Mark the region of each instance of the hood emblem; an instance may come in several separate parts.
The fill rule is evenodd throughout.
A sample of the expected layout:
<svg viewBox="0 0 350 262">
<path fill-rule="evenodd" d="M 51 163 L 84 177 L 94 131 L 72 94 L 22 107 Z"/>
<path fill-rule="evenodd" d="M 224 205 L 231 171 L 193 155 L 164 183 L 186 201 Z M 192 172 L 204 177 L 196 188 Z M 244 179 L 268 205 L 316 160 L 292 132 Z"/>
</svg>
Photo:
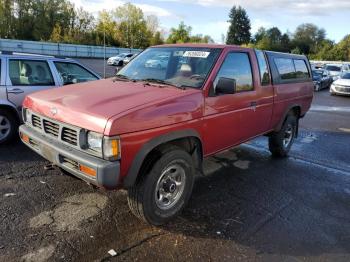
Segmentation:
<svg viewBox="0 0 350 262">
<path fill-rule="evenodd" d="M 50 111 L 53 116 L 55 116 L 56 115 L 58 111 L 57 112 L 57 108 L 51 108 Z"/>
</svg>

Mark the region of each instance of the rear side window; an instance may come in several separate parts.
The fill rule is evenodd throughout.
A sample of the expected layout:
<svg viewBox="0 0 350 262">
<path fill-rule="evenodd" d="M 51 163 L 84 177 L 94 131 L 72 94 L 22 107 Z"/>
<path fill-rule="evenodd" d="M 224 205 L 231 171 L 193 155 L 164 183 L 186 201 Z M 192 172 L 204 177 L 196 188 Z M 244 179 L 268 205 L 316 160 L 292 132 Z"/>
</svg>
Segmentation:
<svg viewBox="0 0 350 262">
<path fill-rule="evenodd" d="M 63 81 L 64 85 L 84 82 L 96 80 L 98 79 L 97 77 L 86 69 L 79 65 L 74 63 L 60 62 L 54 62 L 58 72 L 60 75 Z"/>
<path fill-rule="evenodd" d="M 282 58 L 275 58 L 274 61 L 276 65 L 277 69 L 281 79 L 284 80 L 295 79 L 296 77 L 294 64 L 292 59 Z"/>
<path fill-rule="evenodd" d="M 260 76 L 261 81 L 261 85 L 269 85 L 270 83 L 270 75 L 268 65 L 263 51 L 259 50 L 255 50 L 259 66 Z"/>
<path fill-rule="evenodd" d="M 296 73 L 296 78 L 300 78 L 302 79 L 309 78 L 310 76 L 309 71 L 306 64 L 304 60 L 299 59 L 295 59 L 294 62 Z"/>
<path fill-rule="evenodd" d="M 28 60 L 14 59 L 9 60 L 9 75 L 12 85 L 25 86 L 51 86 L 55 85 L 50 69 L 46 61 Z"/>
<path fill-rule="evenodd" d="M 253 82 L 252 71 L 249 57 L 247 53 L 231 53 L 227 55 L 227 56 L 216 78 L 214 84 L 215 88 L 220 78 L 223 77 L 233 79 L 236 81 L 236 92 L 251 91 L 253 90 Z"/>
</svg>

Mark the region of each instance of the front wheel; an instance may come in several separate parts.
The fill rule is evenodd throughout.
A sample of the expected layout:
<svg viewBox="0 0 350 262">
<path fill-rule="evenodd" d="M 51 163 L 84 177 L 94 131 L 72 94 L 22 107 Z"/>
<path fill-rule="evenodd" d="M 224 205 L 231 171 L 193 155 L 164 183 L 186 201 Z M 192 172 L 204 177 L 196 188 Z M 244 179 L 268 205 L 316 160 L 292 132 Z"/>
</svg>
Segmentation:
<svg viewBox="0 0 350 262">
<path fill-rule="evenodd" d="M 297 119 L 295 115 L 289 115 L 286 119 L 280 131 L 272 133 L 269 137 L 269 149 L 273 156 L 280 157 L 286 157 L 288 154 L 294 141 L 297 131 Z"/>
<path fill-rule="evenodd" d="M 156 161 L 147 174 L 141 171 L 142 176 L 134 186 L 128 190 L 128 203 L 132 213 L 142 220 L 156 226 L 165 224 L 179 214 L 187 203 L 191 195 L 194 182 L 194 167 L 192 157 L 186 152 L 177 147 L 165 153 Z"/>
</svg>

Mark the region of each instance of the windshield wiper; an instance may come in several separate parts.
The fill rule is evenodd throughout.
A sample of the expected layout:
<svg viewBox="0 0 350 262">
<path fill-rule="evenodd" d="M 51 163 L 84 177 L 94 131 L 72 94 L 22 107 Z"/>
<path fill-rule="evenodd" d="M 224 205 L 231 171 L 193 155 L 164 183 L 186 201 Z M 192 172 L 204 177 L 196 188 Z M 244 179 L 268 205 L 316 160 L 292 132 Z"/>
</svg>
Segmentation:
<svg viewBox="0 0 350 262">
<path fill-rule="evenodd" d="M 120 80 L 118 81 L 122 80 L 120 81 L 127 81 L 125 82 L 130 81 L 135 82 L 135 80 L 131 79 L 127 76 L 126 75 L 118 74 L 119 75 L 115 75 L 114 82 Z"/>
<path fill-rule="evenodd" d="M 170 82 L 163 80 L 152 78 L 149 78 L 145 79 L 141 79 L 137 81 L 147 82 L 156 83 L 165 85 L 169 85 L 174 87 L 182 89 L 186 89 L 186 87 L 184 86 L 180 86 L 173 84 Z"/>
</svg>

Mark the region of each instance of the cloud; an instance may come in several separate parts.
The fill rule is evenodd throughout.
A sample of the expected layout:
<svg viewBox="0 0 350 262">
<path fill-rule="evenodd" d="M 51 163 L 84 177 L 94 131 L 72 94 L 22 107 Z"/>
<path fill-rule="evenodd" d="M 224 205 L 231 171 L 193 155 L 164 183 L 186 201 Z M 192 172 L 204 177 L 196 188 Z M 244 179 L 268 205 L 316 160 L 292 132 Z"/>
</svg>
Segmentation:
<svg viewBox="0 0 350 262">
<path fill-rule="evenodd" d="M 71 0 L 72 3 L 74 3 L 76 7 L 81 7 L 85 10 L 95 15 L 97 15 L 99 11 L 106 10 L 112 10 L 126 3 L 126 1 L 118 0 Z M 155 15 L 159 17 L 168 17 L 172 16 L 172 13 L 165 9 L 157 6 L 146 4 L 133 4 L 136 6 L 140 8 L 147 15 Z"/>
<path fill-rule="evenodd" d="M 253 19 L 251 22 L 251 33 L 254 34 L 257 32 L 260 27 L 269 28 L 273 26 L 272 23 L 269 22 L 261 19 Z"/>
<path fill-rule="evenodd" d="M 350 11 L 350 0 L 307 0 L 309 1 L 301 0 L 258 0 L 260 1 L 252 0 L 219 0 L 221 1 L 213 0 L 156 0 L 162 2 L 181 2 L 191 4 L 195 4 L 203 6 L 212 6 L 231 7 L 235 5 L 240 5 L 245 8 L 264 12 L 269 12 L 273 11 L 277 9 L 282 10 L 287 13 L 298 14 L 302 15 L 315 16 L 320 16 L 329 15 L 336 11 Z"/>
<path fill-rule="evenodd" d="M 118 0 L 71 0 L 72 4 L 73 2 L 76 7 L 81 7 L 85 10 L 95 15 L 97 15 L 99 11 L 106 10 L 111 10 L 116 8 L 124 4 L 124 1 Z"/>
<path fill-rule="evenodd" d="M 168 17 L 173 15 L 167 10 L 163 8 L 161 8 L 157 6 L 146 4 L 134 4 L 138 7 L 142 9 L 145 14 L 154 15 L 155 15 L 159 17 Z"/>
</svg>

